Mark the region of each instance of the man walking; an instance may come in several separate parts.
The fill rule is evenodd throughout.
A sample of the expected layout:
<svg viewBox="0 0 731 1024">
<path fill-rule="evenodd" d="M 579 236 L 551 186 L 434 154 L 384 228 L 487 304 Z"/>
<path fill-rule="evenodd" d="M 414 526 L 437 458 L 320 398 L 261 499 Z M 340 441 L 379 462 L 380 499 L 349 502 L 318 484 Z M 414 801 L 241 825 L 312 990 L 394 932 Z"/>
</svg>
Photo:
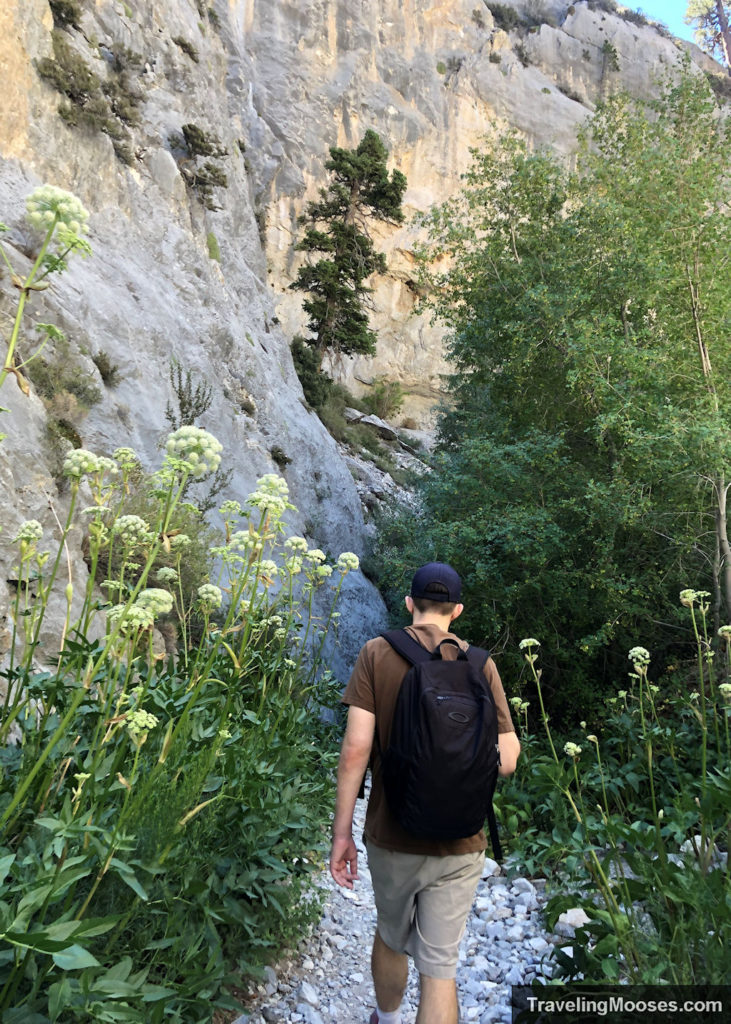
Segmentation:
<svg viewBox="0 0 731 1024">
<path fill-rule="evenodd" d="M 407 981 L 409 955 L 420 974 L 420 998 L 416 1024 L 458 1024 L 456 972 L 459 945 L 483 865 L 486 840 L 483 830 L 466 838 L 446 840 L 418 838 L 404 830 L 389 809 L 383 787 L 380 751 L 387 750 L 398 692 L 410 664 L 381 636 L 363 646 L 342 700 L 350 708 L 340 756 L 330 869 L 337 884 L 352 889 L 357 875 L 357 852 L 352 833 L 353 812 L 360 785 L 370 761 L 372 785 L 366 816 L 365 838 L 378 915 L 371 962 L 377 1004 L 369 1024 L 401 1024 L 400 1008 Z M 464 650 L 469 646 L 450 632 L 450 624 L 462 613 L 460 576 L 446 563 L 428 563 L 415 573 L 405 604 L 413 620 L 406 632 L 430 652 L 449 639 Z M 497 668 L 489 657 L 483 671 L 494 700 L 498 718 L 499 774 L 508 775 L 515 770 L 520 749 Z"/>
</svg>

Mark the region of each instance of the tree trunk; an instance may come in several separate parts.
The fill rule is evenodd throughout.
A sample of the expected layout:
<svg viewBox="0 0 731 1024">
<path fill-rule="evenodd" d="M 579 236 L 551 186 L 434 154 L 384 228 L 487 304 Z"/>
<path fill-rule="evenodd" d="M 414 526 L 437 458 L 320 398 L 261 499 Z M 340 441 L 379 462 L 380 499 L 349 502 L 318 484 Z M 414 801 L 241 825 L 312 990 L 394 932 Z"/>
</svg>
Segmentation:
<svg viewBox="0 0 731 1024">
<path fill-rule="evenodd" d="M 731 485 L 725 483 L 725 476 L 721 474 L 715 484 L 717 501 L 716 520 L 717 533 L 720 549 L 721 562 L 720 566 L 721 586 L 725 606 L 726 622 L 731 621 L 731 544 L 728 537 L 727 510 L 728 491 Z"/>
<path fill-rule="evenodd" d="M 721 44 L 728 73 L 731 77 L 731 32 L 725 10 L 723 0 L 716 0 L 716 6 L 720 28 Z"/>
</svg>

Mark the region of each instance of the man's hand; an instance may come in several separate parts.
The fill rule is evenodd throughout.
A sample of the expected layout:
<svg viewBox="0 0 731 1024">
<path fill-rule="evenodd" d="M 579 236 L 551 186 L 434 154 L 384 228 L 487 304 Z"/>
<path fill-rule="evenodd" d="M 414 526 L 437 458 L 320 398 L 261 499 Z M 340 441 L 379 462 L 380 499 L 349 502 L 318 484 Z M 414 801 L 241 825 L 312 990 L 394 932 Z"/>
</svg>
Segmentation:
<svg viewBox="0 0 731 1024">
<path fill-rule="evenodd" d="M 330 859 L 330 872 L 337 884 L 348 889 L 353 889 L 353 881 L 358 880 L 357 867 L 357 849 L 352 836 L 344 837 L 334 836 L 332 845 Z"/>
</svg>

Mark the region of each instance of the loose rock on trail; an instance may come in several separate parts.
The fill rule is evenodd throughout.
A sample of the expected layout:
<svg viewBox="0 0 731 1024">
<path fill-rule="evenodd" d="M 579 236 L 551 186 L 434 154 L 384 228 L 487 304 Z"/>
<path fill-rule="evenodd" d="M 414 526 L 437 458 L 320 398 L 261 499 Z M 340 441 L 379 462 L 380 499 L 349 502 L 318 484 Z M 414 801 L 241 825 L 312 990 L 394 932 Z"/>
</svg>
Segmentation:
<svg viewBox="0 0 731 1024">
<path fill-rule="evenodd" d="M 293 957 L 265 970 L 265 979 L 257 985 L 247 1009 L 235 1024 L 366 1024 L 375 1002 L 370 969 L 370 951 L 376 923 L 376 913 L 366 854 L 361 840 L 366 801 L 358 801 L 354 822 L 360 878 L 353 891 L 342 889 L 326 874 L 320 883 L 329 890 L 321 920 Z M 457 978 L 462 1023 L 491 1024 L 511 1021 L 511 985 L 530 982 L 535 977 L 552 975 L 549 955 L 553 946 L 564 938 L 544 931 L 542 908 L 545 903 L 544 881 L 515 877 L 509 881 L 499 865 L 487 858 L 461 947 Z M 418 1002 L 418 974 L 410 963 L 409 981 L 402 1009 L 402 1024 L 414 1024 Z"/>
</svg>

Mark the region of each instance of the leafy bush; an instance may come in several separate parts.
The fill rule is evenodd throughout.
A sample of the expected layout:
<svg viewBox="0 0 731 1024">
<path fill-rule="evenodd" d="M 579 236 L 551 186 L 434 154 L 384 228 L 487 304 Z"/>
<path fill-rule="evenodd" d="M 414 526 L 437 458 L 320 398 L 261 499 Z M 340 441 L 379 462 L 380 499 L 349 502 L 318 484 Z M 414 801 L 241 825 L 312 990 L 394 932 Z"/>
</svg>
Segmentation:
<svg viewBox="0 0 731 1024">
<path fill-rule="evenodd" d="M 42 523 L 29 519 L 16 533 L 18 567 L 9 611 L 10 645 L 2 672 L 0 732 L 0 1017 L 7 1022 L 209 1022 L 214 1008 L 239 1008 L 224 989 L 271 955 L 317 914 L 318 898 L 311 893 L 311 872 L 321 859 L 336 753 L 331 730 L 318 712 L 336 703 L 338 694 L 320 660 L 343 577 L 359 565 L 356 556 L 345 552 L 333 567 L 301 537 L 283 539 L 289 492 L 282 477 L 265 475 L 245 503 L 227 502 L 221 508 L 226 537 L 197 560 L 191 556 L 204 524 L 182 497 L 191 480 L 203 481 L 220 467 L 221 446 L 210 433 L 185 425 L 169 436 L 161 468 L 150 478 L 142 478 L 134 452 L 122 447 L 110 459 L 76 447 L 63 460 L 69 495 L 67 518 L 47 551 Z M 17 366 L 17 345 L 27 294 L 42 275 L 46 255 L 59 271 L 58 246 L 87 251 L 80 239 L 88 215 L 74 196 L 45 185 L 28 198 L 28 219 L 45 233 L 41 254 L 19 286 L 18 306 L 0 381 L 38 359 L 38 351 Z M 64 576 L 70 531 L 78 528 L 78 504 L 83 494 L 84 551 L 90 574 L 85 584 Z M 65 599 L 66 616 L 53 643 L 39 645 L 52 595 Z M 155 643 L 156 628 L 169 633 L 167 652 Z M 316 618 L 312 602 L 329 589 Z M 174 614 L 178 625 L 172 637 L 165 623 Z"/>
<path fill-rule="evenodd" d="M 514 8 L 504 4 L 491 2 L 487 5 L 493 16 L 496 27 L 506 32 L 510 32 L 521 24 L 521 19 L 519 14 Z"/>
<path fill-rule="evenodd" d="M 305 339 L 300 336 L 294 336 L 291 347 L 293 362 L 307 402 L 316 410 L 322 409 L 326 403 L 333 383 L 332 379 L 321 371 L 320 356 L 312 346 L 308 345 Z"/>
<path fill-rule="evenodd" d="M 680 602 L 690 610 L 697 652 L 695 672 L 686 665 L 685 678 L 667 678 L 658 686 L 649 682 L 649 652 L 637 646 L 628 653 L 632 666 L 629 685 L 607 701 L 606 710 L 592 722 L 581 722 L 582 734 L 562 745 L 555 740 L 545 711 L 538 660 L 540 643 L 532 638 L 520 642 L 531 675 L 524 697 L 513 698 L 523 726 L 523 754 L 517 774 L 501 790 L 499 805 L 502 820 L 513 833 L 520 831 L 516 854 L 528 873 L 544 872 L 556 881 L 548 909 L 549 927 L 568 907 L 582 906 L 590 920 L 569 943 L 573 950 L 556 952 L 560 974 L 596 982 L 621 980 L 632 983 L 721 984 L 727 976 L 727 951 L 731 928 L 731 880 L 728 857 L 731 793 L 729 722 L 731 718 L 731 626 L 722 626 L 714 642 L 708 631 L 709 594 L 685 590 Z M 534 695 L 537 699 L 543 740 L 526 732 Z M 724 659 L 716 672 L 714 654 Z"/>
<path fill-rule="evenodd" d="M 99 372 L 103 382 L 107 388 L 113 388 L 117 386 L 120 380 L 120 370 L 118 365 L 113 363 L 107 352 L 101 350 L 92 357 L 92 359 Z"/>
<path fill-rule="evenodd" d="M 403 390 L 399 382 L 380 379 L 374 381 L 370 389 L 363 397 L 363 403 L 369 411 L 381 418 L 387 419 L 398 414 L 403 405 L 404 399 Z"/>
<path fill-rule="evenodd" d="M 197 50 L 193 43 L 181 36 L 172 37 L 172 41 L 195 63 L 199 63 L 199 55 Z"/>
<path fill-rule="evenodd" d="M 69 26 L 78 29 L 80 28 L 81 10 L 79 0 L 49 0 L 49 3 L 55 24 L 62 27 Z"/>
<path fill-rule="evenodd" d="M 207 246 L 209 258 L 219 263 L 221 262 L 221 254 L 219 242 L 214 232 L 212 231 L 207 234 Z"/>
</svg>

